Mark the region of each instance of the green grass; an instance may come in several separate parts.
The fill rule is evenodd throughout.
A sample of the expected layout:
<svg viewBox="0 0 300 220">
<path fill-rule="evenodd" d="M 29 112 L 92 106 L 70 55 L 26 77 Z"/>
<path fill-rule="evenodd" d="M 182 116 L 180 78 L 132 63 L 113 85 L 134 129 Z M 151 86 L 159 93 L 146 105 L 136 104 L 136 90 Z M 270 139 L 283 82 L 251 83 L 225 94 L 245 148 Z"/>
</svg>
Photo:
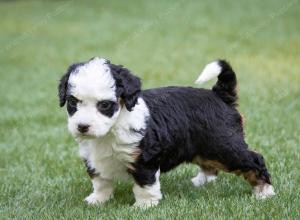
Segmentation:
<svg viewBox="0 0 300 220">
<path fill-rule="evenodd" d="M 300 74 L 299 60 L 300 42 L 300 2 L 275 0 L 233 1 L 187 1 L 182 0 L 168 1 L 120 1 L 81 3 L 74 1 L 0 1 L 0 77 L 0 215 L 0 219 L 219 219 L 300 219 L 300 193 L 300 149 Z M 164 198 L 157 207 L 145 210 L 133 209 L 132 182 L 118 182 L 115 199 L 102 206 L 92 207 L 85 204 L 82 199 L 91 192 L 91 184 L 77 153 L 78 147 L 66 130 L 66 111 L 58 107 L 56 84 L 70 63 L 86 60 L 94 56 L 107 57 L 115 63 L 121 63 L 142 78 L 144 88 L 172 85 L 192 85 L 198 74 L 206 63 L 218 57 L 229 59 L 238 74 L 241 112 L 245 115 L 247 140 L 252 149 L 262 152 L 266 159 L 277 194 L 275 198 L 259 202 L 251 196 L 251 188 L 242 178 L 223 173 L 216 182 L 197 189 L 192 186 L 190 179 L 198 171 L 194 165 L 184 165 L 161 177 L 161 181 Z M 214 82 L 204 86 L 209 88 Z"/>
</svg>

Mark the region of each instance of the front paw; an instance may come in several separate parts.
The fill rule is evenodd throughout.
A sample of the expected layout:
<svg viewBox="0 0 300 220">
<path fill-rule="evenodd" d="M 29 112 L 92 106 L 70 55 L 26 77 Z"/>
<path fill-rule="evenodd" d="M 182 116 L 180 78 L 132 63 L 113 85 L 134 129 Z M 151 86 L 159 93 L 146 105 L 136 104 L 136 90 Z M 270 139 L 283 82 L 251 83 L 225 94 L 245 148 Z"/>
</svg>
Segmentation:
<svg viewBox="0 0 300 220">
<path fill-rule="evenodd" d="M 93 205 L 102 204 L 106 202 L 107 201 L 113 197 L 109 195 L 105 195 L 100 193 L 92 193 L 87 197 L 86 196 L 85 200 L 89 205 Z"/>
</svg>

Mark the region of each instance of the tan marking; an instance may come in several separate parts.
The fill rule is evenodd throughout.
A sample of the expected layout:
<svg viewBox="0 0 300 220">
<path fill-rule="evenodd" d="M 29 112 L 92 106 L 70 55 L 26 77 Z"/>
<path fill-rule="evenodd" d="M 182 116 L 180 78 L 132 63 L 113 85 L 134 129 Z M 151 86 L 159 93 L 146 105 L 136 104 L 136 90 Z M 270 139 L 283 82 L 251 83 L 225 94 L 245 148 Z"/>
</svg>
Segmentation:
<svg viewBox="0 0 300 220">
<path fill-rule="evenodd" d="M 135 166 L 134 168 L 133 164 L 128 164 L 126 165 L 129 172 L 131 172 L 135 171 Z"/>
<path fill-rule="evenodd" d="M 241 118 L 241 126 L 244 128 L 246 121 L 245 117 L 243 116 L 245 115 L 240 114 Z"/>
<path fill-rule="evenodd" d="M 209 160 L 204 160 L 200 165 L 203 170 L 203 172 L 207 173 L 208 174 L 216 174 L 214 175 L 218 174 L 218 171 L 221 170 L 227 172 L 228 172 L 228 169 L 222 164 L 217 161 Z"/>
<path fill-rule="evenodd" d="M 135 171 L 135 167 L 133 165 L 134 161 L 135 163 L 138 159 L 141 153 L 141 150 L 139 148 L 135 148 L 137 149 L 132 153 L 130 155 L 132 158 L 133 163 L 129 163 L 129 164 L 126 165 L 129 170 L 131 171 Z"/>
<path fill-rule="evenodd" d="M 193 160 L 192 162 L 199 165 L 203 170 L 203 172 L 212 173 L 218 173 L 219 169 L 220 170 L 227 172 L 228 172 L 228 168 L 226 166 L 219 162 L 214 160 L 209 160 L 203 159 L 198 156 L 196 156 Z"/>
<path fill-rule="evenodd" d="M 244 173 L 243 174 L 243 175 L 246 181 L 247 180 L 252 186 L 263 185 L 265 184 L 265 182 L 257 177 L 257 173 L 254 171 L 249 171 Z"/>
<path fill-rule="evenodd" d="M 132 152 L 130 156 L 131 156 L 134 162 L 136 162 L 138 159 L 141 153 L 141 149 L 138 148 L 137 147 L 133 153 Z"/>
<path fill-rule="evenodd" d="M 119 103 L 121 106 L 121 108 L 123 108 L 125 104 L 125 101 L 121 98 L 119 99 Z"/>
<path fill-rule="evenodd" d="M 200 166 L 203 170 L 203 172 L 210 174 L 213 174 L 218 173 L 219 170 L 236 174 L 238 176 L 242 175 L 246 181 L 247 181 L 253 186 L 264 185 L 265 183 L 263 180 L 259 179 L 257 174 L 256 171 L 251 170 L 246 172 L 242 172 L 241 170 L 237 170 L 233 171 L 230 172 L 226 166 L 219 162 L 214 160 L 209 160 L 203 159 L 198 156 L 196 156 L 193 160 L 192 162 Z"/>
</svg>

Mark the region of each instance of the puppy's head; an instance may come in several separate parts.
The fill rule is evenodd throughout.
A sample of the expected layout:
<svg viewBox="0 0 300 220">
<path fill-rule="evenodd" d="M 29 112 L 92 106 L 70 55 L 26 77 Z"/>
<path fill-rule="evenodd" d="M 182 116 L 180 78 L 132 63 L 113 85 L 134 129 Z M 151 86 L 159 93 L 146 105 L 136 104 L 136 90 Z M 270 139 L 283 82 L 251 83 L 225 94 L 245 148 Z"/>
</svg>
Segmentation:
<svg viewBox="0 0 300 220">
<path fill-rule="evenodd" d="M 126 108 L 130 112 L 137 102 L 141 89 L 141 84 L 139 78 L 131 74 L 129 70 L 121 66 L 112 64 L 108 61 L 104 59 L 100 59 L 96 57 L 87 62 L 74 64 L 69 67 L 66 74 L 61 79 L 58 87 L 60 106 L 62 107 L 66 104 L 68 115 L 68 128 L 73 136 L 82 138 L 86 137 L 93 138 L 104 136 L 108 133 L 115 123 L 122 108 Z"/>
</svg>

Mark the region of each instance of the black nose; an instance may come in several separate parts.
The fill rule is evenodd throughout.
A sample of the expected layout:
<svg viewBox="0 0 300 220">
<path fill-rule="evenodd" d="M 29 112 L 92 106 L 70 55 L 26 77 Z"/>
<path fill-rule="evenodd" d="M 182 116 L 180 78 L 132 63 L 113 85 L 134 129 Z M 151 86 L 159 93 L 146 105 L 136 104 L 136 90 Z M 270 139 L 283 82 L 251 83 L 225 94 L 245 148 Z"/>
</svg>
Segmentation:
<svg viewBox="0 0 300 220">
<path fill-rule="evenodd" d="M 86 133 L 89 129 L 90 125 L 83 124 L 79 124 L 78 127 L 78 131 L 82 133 Z"/>
</svg>

